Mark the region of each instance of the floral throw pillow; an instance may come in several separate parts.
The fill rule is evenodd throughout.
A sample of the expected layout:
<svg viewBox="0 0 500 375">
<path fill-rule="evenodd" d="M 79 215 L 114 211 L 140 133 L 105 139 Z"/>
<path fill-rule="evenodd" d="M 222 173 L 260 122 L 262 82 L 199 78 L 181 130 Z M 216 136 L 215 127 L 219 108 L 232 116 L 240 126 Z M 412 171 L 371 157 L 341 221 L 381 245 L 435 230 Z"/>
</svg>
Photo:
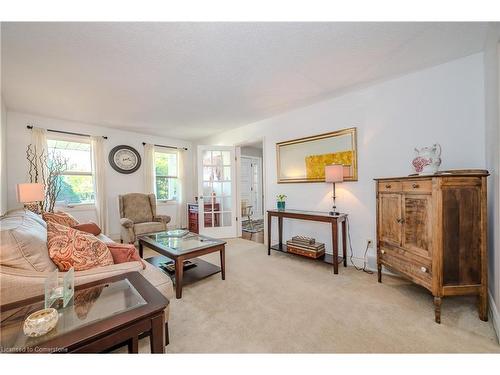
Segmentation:
<svg viewBox="0 0 500 375">
<path fill-rule="evenodd" d="M 67 213 L 60 211 L 58 211 L 54 213 L 50 212 L 43 212 L 42 215 L 43 221 L 55 223 L 69 227 L 71 227 L 75 226 L 79 224 L 77 220 L 74 217 Z"/>
<path fill-rule="evenodd" d="M 100 240 L 93 235 L 62 225 L 48 221 L 47 224 L 47 242 L 49 255 L 60 271 L 67 271 L 73 266 L 75 271 L 80 271 L 114 264 L 112 255 L 105 243 Z"/>
</svg>

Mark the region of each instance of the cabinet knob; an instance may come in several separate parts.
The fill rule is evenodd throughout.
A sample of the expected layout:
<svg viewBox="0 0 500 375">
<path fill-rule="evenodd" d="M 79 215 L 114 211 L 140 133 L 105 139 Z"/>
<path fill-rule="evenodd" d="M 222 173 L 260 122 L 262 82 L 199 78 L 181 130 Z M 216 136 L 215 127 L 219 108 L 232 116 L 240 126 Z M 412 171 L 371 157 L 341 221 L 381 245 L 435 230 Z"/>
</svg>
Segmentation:
<svg viewBox="0 0 500 375">
<path fill-rule="evenodd" d="M 401 224 L 405 222 L 406 221 L 402 218 L 398 219 L 397 218 L 397 222 Z"/>
<path fill-rule="evenodd" d="M 389 189 L 393 186 L 391 184 L 387 184 L 386 183 L 385 188 Z"/>
<path fill-rule="evenodd" d="M 414 189 L 419 188 L 419 184 L 415 183 L 413 183 L 412 186 Z"/>
<path fill-rule="evenodd" d="M 428 272 L 427 271 L 427 268 L 425 267 L 421 267 L 420 270 L 424 273 Z"/>
<path fill-rule="evenodd" d="M 381 252 L 380 250 L 381 254 L 385 254 L 385 250 L 381 250 Z"/>
</svg>

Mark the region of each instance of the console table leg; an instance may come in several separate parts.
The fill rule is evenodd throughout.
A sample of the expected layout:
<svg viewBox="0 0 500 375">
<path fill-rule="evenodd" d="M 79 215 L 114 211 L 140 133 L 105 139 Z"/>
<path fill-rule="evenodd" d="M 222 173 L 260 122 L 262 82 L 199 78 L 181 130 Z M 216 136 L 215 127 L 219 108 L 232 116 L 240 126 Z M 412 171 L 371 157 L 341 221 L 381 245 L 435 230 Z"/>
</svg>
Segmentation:
<svg viewBox="0 0 500 375">
<path fill-rule="evenodd" d="M 225 249 L 223 246 L 222 249 L 220 251 L 220 256 L 221 272 L 222 280 L 225 280 Z"/>
<path fill-rule="evenodd" d="M 141 241 L 139 241 L 139 254 L 140 258 L 143 258 L 143 245 Z"/>
<path fill-rule="evenodd" d="M 333 262 L 334 274 L 338 274 L 338 231 L 337 222 L 336 220 L 332 222 L 332 234 L 333 254 Z"/>
<path fill-rule="evenodd" d="M 347 248 L 346 229 L 346 223 L 345 219 L 342 223 L 342 237 L 343 255 L 343 263 L 344 267 L 347 267 Z"/>
<path fill-rule="evenodd" d="M 271 238 L 272 220 L 272 216 L 268 214 L 268 229 L 267 233 L 268 251 L 268 255 L 272 254 L 271 253 Z"/>
<path fill-rule="evenodd" d="M 278 221 L 279 239 L 279 245 L 280 249 L 282 249 L 283 243 L 282 239 L 283 237 L 283 219 L 280 215 L 280 217 L 278 217 Z"/>
</svg>

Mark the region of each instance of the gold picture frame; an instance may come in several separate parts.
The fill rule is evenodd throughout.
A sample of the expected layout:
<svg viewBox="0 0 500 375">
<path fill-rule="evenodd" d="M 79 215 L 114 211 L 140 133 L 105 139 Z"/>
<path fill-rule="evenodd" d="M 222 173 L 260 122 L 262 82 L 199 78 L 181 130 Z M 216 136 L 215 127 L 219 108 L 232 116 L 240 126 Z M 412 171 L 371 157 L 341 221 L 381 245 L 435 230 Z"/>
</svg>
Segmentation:
<svg viewBox="0 0 500 375">
<path fill-rule="evenodd" d="M 277 167 L 277 183 L 295 183 L 324 182 L 324 166 L 332 164 L 340 164 L 344 165 L 344 181 L 358 181 L 357 150 L 357 128 L 353 127 L 332 132 L 276 143 Z"/>
</svg>

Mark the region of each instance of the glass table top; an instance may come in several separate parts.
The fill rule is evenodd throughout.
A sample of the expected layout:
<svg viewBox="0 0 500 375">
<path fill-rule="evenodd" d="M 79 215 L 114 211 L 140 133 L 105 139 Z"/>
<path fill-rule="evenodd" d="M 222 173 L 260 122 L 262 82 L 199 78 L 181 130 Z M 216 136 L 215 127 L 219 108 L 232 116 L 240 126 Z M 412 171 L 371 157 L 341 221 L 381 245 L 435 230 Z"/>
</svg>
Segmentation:
<svg viewBox="0 0 500 375">
<path fill-rule="evenodd" d="M 225 242 L 220 240 L 200 235 L 190 232 L 181 237 L 177 236 L 173 236 L 167 232 L 160 232 L 140 237 L 146 240 L 148 242 L 154 242 L 155 245 L 160 247 L 171 253 L 178 255 L 188 253 L 192 251 L 210 247 L 217 245 L 224 244 Z"/>
<path fill-rule="evenodd" d="M 106 319 L 120 313 L 148 304 L 127 278 L 111 283 L 106 283 L 83 289 L 76 290 L 72 301 L 64 308 L 58 308 L 59 317 L 57 325 L 53 330 L 43 336 L 34 338 L 26 336 L 23 331 L 23 324 L 27 316 L 36 311 L 44 308 L 44 300 L 32 304 L 4 311 L 0 313 L 1 324 L 0 341 L 2 349 L 7 350 L 11 348 L 19 350 L 26 347 L 33 347 L 41 344 L 48 340 L 95 322 Z"/>
</svg>

